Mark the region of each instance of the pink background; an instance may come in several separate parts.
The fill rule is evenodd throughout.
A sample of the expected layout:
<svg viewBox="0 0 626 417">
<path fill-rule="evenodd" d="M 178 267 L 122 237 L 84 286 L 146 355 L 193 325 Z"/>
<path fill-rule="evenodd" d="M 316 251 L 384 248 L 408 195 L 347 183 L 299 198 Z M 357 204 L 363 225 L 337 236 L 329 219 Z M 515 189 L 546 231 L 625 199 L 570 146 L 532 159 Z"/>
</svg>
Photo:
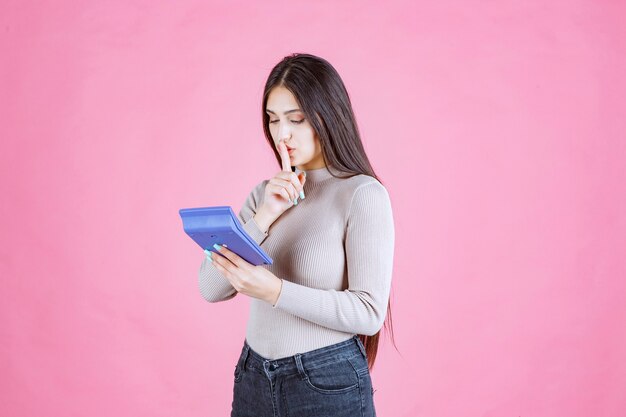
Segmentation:
<svg viewBox="0 0 626 417">
<path fill-rule="evenodd" d="M 260 130 L 262 86 L 272 66 L 290 52 L 308 52 L 327 58 L 343 77 L 351 96 L 368 155 L 391 195 L 397 232 L 392 301 L 397 353 L 385 332 L 373 376 L 378 416 L 622 416 L 626 407 L 626 259 L 626 160 L 624 3 L 615 1 L 418 2 L 301 2 L 45 2 L 3 1 L 0 10 L 0 137 L 0 230 L 0 416 L 187 416 L 228 415 L 234 366 L 243 342 L 249 298 L 241 297 L 226 303 L 207 304 L 198 292 L 197 273 L 204 254 L 183 232 L 178 208 L 227 204 L 239 209 L 251 187 L 279 170 Z"/>
</svg>

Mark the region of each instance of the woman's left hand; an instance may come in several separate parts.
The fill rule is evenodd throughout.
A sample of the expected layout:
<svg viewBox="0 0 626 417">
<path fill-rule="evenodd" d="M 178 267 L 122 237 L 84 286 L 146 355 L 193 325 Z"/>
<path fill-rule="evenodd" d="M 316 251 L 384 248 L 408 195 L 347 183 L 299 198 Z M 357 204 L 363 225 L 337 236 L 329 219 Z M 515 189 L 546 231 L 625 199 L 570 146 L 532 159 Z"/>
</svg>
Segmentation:
<svg viewBox="0 0 626 417">
<path fill-rule="evenodd" d="M 211 252 L 211 260 L 213 264 L 218 270 L 231 284 L 237 292 L 269 302 L 273 307 L 276 303 L 282 287 L 282 280 L 261 265 L 255 265 L 251 264 L 227 248 L 222 246 L 215 252 Z"/>
</svg>

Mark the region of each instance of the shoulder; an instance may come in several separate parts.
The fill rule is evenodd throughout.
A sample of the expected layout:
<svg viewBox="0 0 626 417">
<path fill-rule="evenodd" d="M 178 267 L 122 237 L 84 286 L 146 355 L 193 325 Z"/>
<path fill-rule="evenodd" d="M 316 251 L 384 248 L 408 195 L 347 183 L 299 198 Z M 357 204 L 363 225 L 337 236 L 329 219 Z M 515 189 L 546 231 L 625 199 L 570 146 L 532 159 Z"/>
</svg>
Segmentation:
<svg viewBox="0 0 626 417">
<path fill-rule="evenodd" d="M 356 186 L 361 186 L 374 183 L 378 184 L 381 186 L 383 185 L 375 178 L 369 175 L 363 174 L 358 174 L 348 179 L 350 179 Z"/>
<path fill-rule="evenodd" d="M 386 187 L 379 181 L 375 178 L 371 176 L 363 174 L 358 174 L 348 179 L 349 183 L 347 184 L 352 191 L 353 197 L 359 194 L 371 194 L 388 195 Z"/>
<path fill-rule="evenodd" d="M 369 207 L 370 210 L 391 210 L 391 201 L 390 196 L 385 186 L 375 178 L 371 176 L 363 174 L 359 174 L 346 180 L 350 182 L 348 185 L 351 191 L 351 197 L 348 212 Z"/>
</svg>

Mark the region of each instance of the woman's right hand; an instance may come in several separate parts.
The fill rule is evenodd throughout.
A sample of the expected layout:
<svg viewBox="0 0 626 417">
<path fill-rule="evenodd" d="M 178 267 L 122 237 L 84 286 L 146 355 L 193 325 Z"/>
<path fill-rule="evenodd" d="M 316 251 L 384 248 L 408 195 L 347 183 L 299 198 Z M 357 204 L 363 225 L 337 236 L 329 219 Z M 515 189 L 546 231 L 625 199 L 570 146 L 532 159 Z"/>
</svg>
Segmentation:
<svg viewBox="0 0 626 417">
<path fill-rule="evenodd" d="M 300 198 L 304 195 L 303 186 L 306 180 L 306 176 L 304 171 L 297 175 L 291 170 L 290 159 L 287 148 L 283 141 L 279 141 L 278 149 L 282 164 L 282 170 L 277 173 L 274 177 L 270 179 L 265 188 L 264 195 L 264 200 L 261 209 L 271 216 L 277 218 L 285 212 L 286 210 L 295 205 L 296 198 Z"/>
</svg>

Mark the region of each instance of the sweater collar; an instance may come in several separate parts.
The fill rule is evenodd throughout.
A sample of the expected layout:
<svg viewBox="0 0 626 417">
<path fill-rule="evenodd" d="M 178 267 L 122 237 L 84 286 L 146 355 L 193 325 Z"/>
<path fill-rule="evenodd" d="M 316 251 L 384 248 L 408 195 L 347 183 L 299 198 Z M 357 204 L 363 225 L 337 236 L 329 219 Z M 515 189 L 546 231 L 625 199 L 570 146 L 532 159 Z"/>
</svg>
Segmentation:
<svg viewBox="0 0 626 417">
<path fill-rule="evenodd" d="M 329 171 L 329 170 L 336 175 L 341 175 L 338 171 L 330 166 L 325 166 L 320 168 L 305 170 L 306 174 L 306 181 L 309 182 L 316 183 L 333 177 Z M 296 168 L 296 174 L 302 171 Z"/>
</svg>

